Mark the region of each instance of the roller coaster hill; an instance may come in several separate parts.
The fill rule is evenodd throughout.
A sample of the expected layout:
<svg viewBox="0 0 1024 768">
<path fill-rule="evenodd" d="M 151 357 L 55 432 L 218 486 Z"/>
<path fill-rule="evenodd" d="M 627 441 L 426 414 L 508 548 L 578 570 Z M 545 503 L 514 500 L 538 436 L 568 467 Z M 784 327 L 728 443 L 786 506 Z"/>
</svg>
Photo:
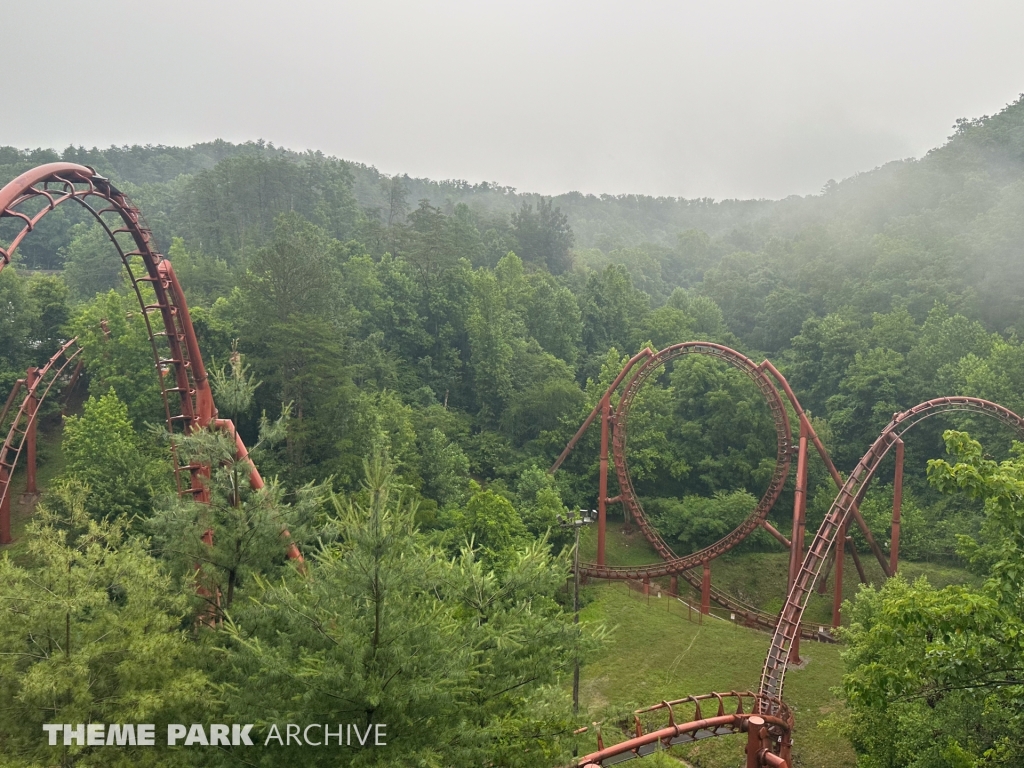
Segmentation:
<svg viewBox="0 0 1024 768">
<path fill-rule="evenodd" d="M 757 363 L 733 349 L 714 343 L 689 341 L 657 351 L 645 349 L 628 361 L 550 469 L 555 473 L 596 421 L 600 432 L 596 562 L 580 564 L 581 573 L 593 579 L 632 580 L 649 590 L 652 579 L 668 577 L 675 593 L 680 578 L 701 593 L 701 612 L 708 612 L 712 602 L 730 610 L 743 622 L 771 634 L 757 690 L 699 694 L 636 710 L 633 737 L 607 747 L 599 733 L 596 751 L 575 762 L 586 768 L 614 765 L 672 745 L 738 733 L 746 738 L 745 766 L 790 766 L 794 717 L 783 697 L 787 666 L 799 660 L 800 639 L 833 640 L 826 630 L 800 622 L 812 591 L 834 567 L 833 626 L 838 625 L 844 558 L 836 552 L 852 543 L 847 530 L 856 524 L 887 577 L 898 569 L 904 433 L 928 417 L 949 411 L 987 414 L 1024 436 L 1024 419 L 998 404 L 970 397 L 940 397 L 895 415 L 846 478 L 839 473 L 784 375 L 769 361 Z M 678 555 L 651 524 L 631 480 L 627 454 L 630 413 L 640 389 L 674 360 L 693 355 L 715 358 L 751 379 L 767 404 L 776 434 L 775 466 L 766 492 L 737 528 L 717 542 L 692 554 Z M 0 270 L 9 265 L 16 248 L 47 214 L 70 202 L 83 206 L 106 232 L 127 273 L 149 336 L 169 432 L 179 434 L 202 428 L 222 429 L 233 435 L 238 459 L 247 460 L 247 450 L 230 420 L 219 418 L 185 298 L 170 261 L 160 254 L 140 212 L 111 182 L 86 166 L 54 162 L 26 172 L 0 189 L 0 218 L 17 222 L 17 234 L 0 245 Z M 40 406 L 53 389 L 71 386 L 80 371 L 81 351 L 74 339 L 65 342 L 44 367 L 30 369 L 8 397 L 0 424 L 11 423 L 0 449 L 0 545 L 11 542 L 10 498 L 14 468 L 24 453 L 26 457 L 29 493 L 35 493 L 35 432 Z M 788 589 L 780 614 L 771 616 L 711 586 L 710 563 L 762 527 L 789 550 Z M 619 503 L 660 557 L 660 561 L 645 566 L 617 566 L 606 563 L 607 506 Z M 888 554 L 884 553 L 858 509 L 869 483 L 890 451 L 895 453 L 894 497 Z M 839 490 L 821 525 L 806 544 L 807 463 L 813 449 L 820 457 Z M 178 494 L 209 502 L 202 478 L 210 473 L 210 466 L 181 463 L 173 456 Z M 792 530 L 788 538 L 768 522 L 796 459 Z M 303 558 L 284 530 L 281 545 L 296 561 Z M 251 461 L 249 483 L 257 489 L 264 483 Z M 610 497 L 609 474 L 613 471 L 618 493 Z"/>
</svg>

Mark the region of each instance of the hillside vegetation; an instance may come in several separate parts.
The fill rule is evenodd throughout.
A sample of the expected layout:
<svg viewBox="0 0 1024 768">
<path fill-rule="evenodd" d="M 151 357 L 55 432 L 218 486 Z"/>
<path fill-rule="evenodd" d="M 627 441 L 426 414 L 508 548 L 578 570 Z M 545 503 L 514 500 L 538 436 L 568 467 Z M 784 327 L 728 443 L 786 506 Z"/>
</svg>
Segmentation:
<svg viewBox="0 0 1024 768">
<path fill-rule="evenodd" d="M 841 471 L 850 469 L 893 414 L 936 395 L 973 394 L 1024 413 L 1024 96 L 995 116 L 959 121 L 947 143 L 923 156 L 824 184 L 821 194 L 768 202 L 566 194 L 549 199 L 492 184 L 414 179 L 310 152 L 297 153 L 263 142 L 57 150 L 0 148 L 0 180 L 58 159 L 87 164 L 108 176 L 138 204 L 184 286 L 222 415 L 233 418 L 269 485 L 257 493 L 222 435 L 197 432 L 175 446 L 181 457 L 213 466 L 209 506 L 176 498 L 165 436 L 148 426 L 164 419 L 143 318 L 103 231 L 80 210 L 62 206 L 43 220 L 0 275 L 0 393 L 74 334 L 84 348 L 87 400 L 55 431 L 57 404 L 47 404 L 46 496 L 9 557 L 0 560 L 0 692 L 0 741 L 10 764 L 28 766 L 55 759 L 37 737 L 43 722 L 388 722 L 391 750 L 345 752 L 351 765 L 503 765 L 556 765 L 568 760 L 573 727 L 567 681 L 577 652 L 595 673 L 589 695 L 617 707 L 691 693 L 680 686 L 749 687 L 756 682 L 758 636 L 727 626 L 700 637 L 735 649 L 736 665 L 718 683 L 718 666 L 690 676 L 640 675 L 636 653 L 646 620 L 630 636 L 602 633 L 629 605 L 598 589 L 582 637 L 577 636 L 564 586 L 569 538 L 557 515 L 596 505 L 599 435 L 592 429 L 554 476 L 545 472 L 628 358 L 644 347 L 700 339 L 730 345 L 757 361 L 769 356 L 789 379 Z M 832 648 L 792 682 L 811 722 L 833 712 L 828 738 L 873 766 L 976 766 L 1021 760 L 1019 664 L 1021 459 L 1006 428 L 962 416 L 928 420 L 907 439 L 902 551 L 907 576 L 926 574 L 933 585 L 896 579 L 850 603 L 846 677 Z M 775 452 L 774 424 L 753 383 L 715 360 L 680 359 L 647 384 L 633 403 L 628 450 L 635 487 L 670 546 L 688 553 L 718 540 L 747 515 L 770 480 Z M 762 531 L 716 567 L 719 584 L 768 609 L 779 606 L 784 557 Z M 861 507 L 885 548 L 892 493 L 890 458 Z M 820 460 L 810 462 L 808 525 L 817 527 L 836 491 Z M 195 752 L 124 750 L 124 764 L 190 764 Z M 281 528 L 309 555 L 305 572 L 285 560 Z M 822 731 L 800 724 L 815 761 L 828 754 Z M 784 530 L 793 502 L 791 479 L 771 517 Z M 336 756 L 310 749 L 288 756 L 309 765 L 336 764 Z M 621 539 L 612 554 L 647 562 L 645 546 Z M 650 623 L 651 642 L 678 656 L 667 629 Z M 75 747 L 67 764 L 97 765 L 103 754 Z M 941 737 L 925 744 L 921 722 L 933 716 Z M 0 236 L 10 237 L 20 222 L 3 218 Z M 281 757 L 271 748 L 255 759 L 269 765 Z M 843 709 L 826 690 L 842 684 Z M 230 749 L 207 759 L 234 764 Z M 808 618 L 827 614 L 823 597 Z"/>
</svg>

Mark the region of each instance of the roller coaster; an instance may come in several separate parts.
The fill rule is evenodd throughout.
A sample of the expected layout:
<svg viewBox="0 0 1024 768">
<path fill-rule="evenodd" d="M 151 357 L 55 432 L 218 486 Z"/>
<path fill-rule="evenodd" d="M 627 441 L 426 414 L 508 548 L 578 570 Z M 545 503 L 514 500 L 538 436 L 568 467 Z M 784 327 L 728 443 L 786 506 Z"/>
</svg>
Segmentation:
<svg viewBox="0 0 1024 768">
<path fill-rule="evenodd" d="M 895 573 L 898 556 L 904 433 L 924 419 L 943 412 L 964 411 L 989 415 L 1024 436 L 1024 418 L 994 403 L 970 397 L 937 398 L 895 415 L 846 479 L 842 478 L 784 376 L 767 359 L 759 364 L 725 346 L 707 342 L 685 342 L 657 351 L 645 349 L 628 361 L 549 470 L 556 471 L 596 420 L 600 419 L 597 562 L 582 564 L 581 572 L 593 578 L 650 580 L 659 577 L 682 578 L 701 592 L 701 609 L 706 613 L 712 600 L 772 634 L 758 691 L 713 693 L 660 703 L 634 712 L 633 737 L 608 747 L 598 731 L 596 751 L 576 761 L 583 768 L 614 765 L 677 744 L 732 734 L 746 733 L 746 766 L 790 766 L 794 717 L 782 698 L 786 667 L 799 657 L 800 638 L 822 639 L 820 631 L 800 623 L 814 584 L 835 564 L 833 624 L 838 624 L 843 558 L 835 554 L 836 541 L 845 546 L 850 521 L 857 524 L 887 577 Z M 687 355 L 711 356 L 735 368 L 752 380 L 768 404 L 776 432 L 776 464 L 766 492 L 745 520 L 721 540 L 691 555 L 677 555 L 649 522 L 630 476 L 627 455 L 629 412 L 641 387 L 670 362 Z M 108 180 L 84 165 L 52 163 L 29 170 L 0 189 L 0 219 L 13 219 L 21 224 L 13 238 L 0 248 L 0 270 L 9 265 L 17 247 L 47 213 L 72 200 L 90 212 L 107 234 L 125 267 L 149 336 L 169 432 L 180 434 L 203 428 L 223 429 L 234 436 L 237 459 L 247 460 L 247 449 L 229 420 L 219 419 L 185 298 L 170 261 L 160 254 L 140 211 Z M 30 370 L 9 395 L 0 422 L 14 415 L 0 451 L 0 545 L 11 541 L 10 500 L 14 468 L 24 451 L 29 464 L 29 490 L 34 492 L 35 429 L 41 404 L 51 390 L 80 371 L 80 348 L 72 338 L 41 368 Z M 790 550 L 789 589 L 779 616 L 765 614 L 710 586 L 710 562 L 738 545 L 760 526 Z M 874 539 L 857 507 L 883 459 L 894 448 L 897 460 L 889 558 Z M 613 566 L 604 562 L 608 504 L 620 503 L 662 559 L 647 566 Z M 840 490 L 805 552 L 807 462 L 813 446 Z M 209 466 L 180 463 L 172 443 L 172 458 L 178 493 L 207 503 Z M 766 521 L 789 476 L 793 455 L 797 458 L 792 535 L 788 539 Z M 301 560 L 301 555 L 284 530 L 282 543 L 291 558 Z M 614 468 L 619 494 L 609 497 L 609 458 Z M 257 489 L 264 483 L 251 461 L 249 483 Z M 794 440 L 788 405 L 799 421 L 798 437 Z M 17 412 L 11 411 L 22 388 L 25 392 Z M 681 714 L 692 706 L 691 719 Z"/>
<path fill-rule="evenodd" d="M 598 487 L 597 555 L 595 563 L 580 564 L 581 573 L 594 578 L 641 580 L 646 586 L 656 577 L 682 577 L 701 593 L 701 610 L 707 614 L 711 600 L 741 616 L 746 623 L 773 633 L 757 694 L 713 694 L 663 703 L 635 712 L 635 737 L 607 748 L 599 736 L 598 751 L 583 757 L 578 764 L 587 768 L 612 765 L 676 744 L 738 732 L 748 733 L 746 768 L 790 765 L 793 717 L 781 698 L 787 665 L 799 661 L 800 638 L 832 639 L 800 622 L 816 581 L 823 585 L 831 561 L 834 566 L 833 626 L 839 626 L 843 560 L 834 549 L 837 541 L 850 545 L 847 529 L 852 520 L 858 525 L 887 578 L 895 573 L 898 563 L 904 446 L 901 436 L 926 418 L 941 413 L 963 411 L 988 415 L 1024 436 L 1024 419 L 996 403 L 969 397 L 936 398 L 895 415 L 845 481 L 841 477 L 787 380 L 768 359 L 758 364 L 729 347 L 707 342 L 685 342 L 657 351 L 646 348 L 628 361 L 548 471 L 556 472 L 599 416 L 601 424 Z M 746 519 L 732 532 L 703 550 L 679 557 L 649 522 L 631 479 L 626 454 L 630 408 L 642 386 L 669 362 L 686 355 L 712 356 L 741 371 L 754 382 L 769 408 L 776 431 L 777 449 L 775 468 L 764 495 Z M 710 562 L 735 547 L 761 526 L 790 550 L 788 591 L 781 613 L 774 617 L 747 606 L 736 598 L 711 587 Z M 612 566 L 604 562 L 608 504 L 620 503 L 662 560 L 645 566 Z M 893 512 L 890 534 L 891 550 L 887 559 L 857 508 L 883 459 L 894 447 L 896 458 Z M 807 464 L 812 445 L 822 459 L 839 492 L 805 553 Z M 797 458 L 792 537 L 788 539 L 769 524 L 766 517 L 778 500 L 788 476 L 794 452 Z M 679 724 L 674 709 L 688 702 L 697 704 L 693 719 Z M 710 699 L 719 701 L 718 714 L 712 718 L 703 718 L 698 701 Z M 640 716 L 654 713 L 669 718 L 661 728 L 644 727 Z M 619 494 L 608 496 L 609 457 L 613 463 Z M 799 422 L 798 440 L 793 440 L 786 404 L 791 407 Z M 740 704 L 732 715 L 723 712 L 723 697 L 737 698 Z M 744 713 L 742 700 L 751 695 L 753 708 Z M 701 576 L 692 573 L 700 566 Z"/>
</svg>

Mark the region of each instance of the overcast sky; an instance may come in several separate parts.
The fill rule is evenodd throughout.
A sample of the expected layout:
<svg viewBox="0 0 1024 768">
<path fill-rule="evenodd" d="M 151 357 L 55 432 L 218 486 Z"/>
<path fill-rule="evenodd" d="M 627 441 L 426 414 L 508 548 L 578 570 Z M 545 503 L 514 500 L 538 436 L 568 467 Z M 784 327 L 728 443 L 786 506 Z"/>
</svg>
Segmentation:
<svg viewBox="0 0 1024 768">
<path fill-rule="evenodd" d="M 0 89 L 0 143 L 22 147 L 151 143 L 184 145 L 216 138 L 238 141 L 261 138 L 295 149 L 312 149 L 412 176 L 492 181 L 546 194 L 569 191 L 724 197 L 776 197 L 817 192 L 829 178 L 841 179 L 893 159 L 919 155 L 943 142 L 956 118 L 994 113 L 1024 90 L 1024 1 L 860 0 L 853 2 L 778 0 L 625 1 L 505 0 L 406 2 L 385 1 L 153 0 L 30 3 L 0 0 L 0 55 L 5 63 Z"/>
</svg>

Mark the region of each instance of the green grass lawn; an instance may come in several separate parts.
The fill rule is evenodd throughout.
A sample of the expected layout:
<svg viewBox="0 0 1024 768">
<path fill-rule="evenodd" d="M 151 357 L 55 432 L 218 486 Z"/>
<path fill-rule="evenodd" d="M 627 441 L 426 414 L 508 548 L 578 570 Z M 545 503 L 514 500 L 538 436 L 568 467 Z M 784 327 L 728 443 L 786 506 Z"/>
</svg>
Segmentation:
<svg viewBox="0 0 1024 768">
<path fill-rule="evenodd" d="M 777 552 L 731 552 L 713 561 L 711 567 L 713 585 L 755 607 L 776 614 L 781 608 L 786 592 L 789 553 L 780 546 Z M 635 525 L 625 528 L 621 519 L 610 515 L 606 533 L 606 562 L 611 565 L 640 565 L 659 562 L 659 557 Z M 900 564 L 900 572 L 911 581 L 924 575 L 934 587 L 939 588 L 952 584 L 981 585 L 979 578 L 956 566 L 908 561 Z M 804 615 L 804 622 L 811 624 L 830 625 L 832 612 L 832 591 L 835 576 L 830 569 L 826 582 L 827 590 L 824 595 L 812 594 Z M 852 555 L 847 554 L 844 562 L 843 599 L 853 599 L 861 586 Z M 880 566 L 870 551 L 858 552 L 869 583 L 879 586 L 885 581 Z M 581 560 L 593 562 L 596 558 L 596 526 L 592 525 L 581 533 Z M 669 585 L 668 577 L 656 580 L 665 588 Z M 688 587 L 680 583 L 681 592 Z M 812 531 L 808 536 L 808 544 L 813 535 Z"/>
<path fill-rule="evenodd" d="M 768 634 L 711 618 L 700 625 L 688 621 L 685 610 L 669 612 L 667 598 L 644 599 L 621 583 L 596 582 L 585 590 L 584 620 L 600 622 L 613 629 L 602 650 L 584 666 L 581 679 L 581 704 L 589 719 L 603 719 L 606 746 L 629 737 L 613 725 L 626 711 L 666 700 L 718 691 L 756 690 L 769 641 Z M 803 641 L 800 654 L 810 661 L 805 668 L 787 672 L 785 698 L 795 712 L 794 765 L 810 767 L 853 768 L 857 762 L 851 746 L 843 737 L 818 726 L 822 719 L 843 706 L 831 692 L 843 676 L 842 647 Z M 712 562 L 712 579 L 717 587 L 770 613 L 781 609 L 787 582 L 788 552 L 733 552 Z M 635 526 L 627 530 L 620 519 L 611 518 L 606 533 L 606 562 L 615 565 L 638 565 L 657 562 L 657 555 Z M 739 736 L 710 739 L 671 751 L 696 768 L 737 768 L 743 764 L 744 741 Z M 899 568 L 909 580 L 924 576 L 937 588 L 956 583 L 978 584 L 979 579 L 960 568 L 940 564 L 905 562 Z M 813 595 L 805 613 L 805 622 L 828 625 L 831 620 L 833 576 L 829 573 L 826 595 Z M 848 554 L 845 560 L 844 599 L 853 599 L 860 585 L 853 558 Z M 581 559 L 593 562 L 596 556 L 596 526 L 589 527 L 581 536 Z M 871 552 L 859 553 L 869 582 L 880 586 L 884 576 Z M 597 747 L 591 734 L 581 748 L 581 755 Z M 667 586 L 668 578 L 657 580 Z"/>
<path fill-rule="evenodd" d="M 610 513 L 606 530 L 606 545 L 605 550 L 606 562 L 611 565 L 640 565 L 659 562 L 660 558 L 636 525 L 631 525 L 627 533 L 620 516 L 613 517 Z M 594 524 L 582 529 L 580 540 L 580 557 L 583 562 L 596 562 L 597 542 L 597 526 Z"/>
<path fill-rule="evenodd" d="M 581 673 L 581 707 L 590 718 L 608 717 L 612 711 L 650 705 L 660 701 L 716 691 L 756 690 L 769 639 L 765 633 L 743 628 L 722 620 L 707 619 L 700 625 L 663 609 L 666 598 L 645 600 L 629 593 L 624 585 L 604 583 L 586 588 L 589 602 L 582 614 L 586 621 L 602 622 L 612 630 L 603 648 L 584 667 Z M 794 765 L 836 768 L 853 768 L 856 763 L 851 746 L 843 739 L 818 727 L 821 718 L 841 705 L 828 689 L 838 683 L 842 672 L 838 646 L 804 642 L 802 649 L 809 662 L 805 668 L 788 672 L 785 698 L 796 714 Z M 743 764 L 744 741 L 740 736 L 712 739 L 672 750 L 698 768 L 732 768 Z M 628 737 L 611 725 L 614 715 L 604 729 L 606 746 Z M 590 739 L 581 746 L 581 754 L 593 749 L 596 744 Z"/>
</svg>

